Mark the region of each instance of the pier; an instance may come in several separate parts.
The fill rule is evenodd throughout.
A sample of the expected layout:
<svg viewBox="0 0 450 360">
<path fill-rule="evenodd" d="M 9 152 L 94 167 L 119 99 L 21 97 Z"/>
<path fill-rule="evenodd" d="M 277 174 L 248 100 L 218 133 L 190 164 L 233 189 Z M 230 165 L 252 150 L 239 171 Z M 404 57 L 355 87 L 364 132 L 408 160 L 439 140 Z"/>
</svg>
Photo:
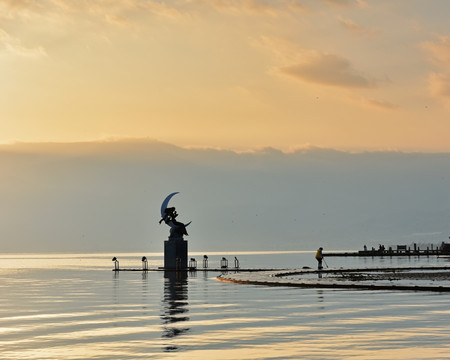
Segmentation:
<svg viewBox="0 0 450 360">
<path fill-rule="evenodd" d="M 187 267 L 179 266 L 167 268 L 165 267 L 159 267 L 149 268 L 147 259 L 144 255 L 141 260 L 143 266 L 139 268 L 135 267 L 120 267 L 119 260 L 117 257 L 113 257 L 114 267 L 112 271 L 118 272 L 123 271 L 134 272 L 138 271 L 143 272 L 196 272 L 220 272 L 224 273 L 231 272 L 250 272 L 273 271 L 277 271 L 288 270 L 284 268 L 244 268 L 240 267 L 240 263 L 236 256 L 234 259 L 234 266 L 229 266 L 228 261 L 224 256 L 220 261 L 220 267 L 214 266 L 209 268 L 208 256 L 204 254 L 203 261 L 203 267 L 197 267 L 197 262 L 195 258 L 191 258 Z M 176 262 L 177 265 L 179 262 Z"/>
<path fill-rule="evenodd" d="M 281 271 L 289 269 L 273 268 L 235 268 L 231 267 L 227 268 L 189 268 L 177 270 L 175 269 L 167 269 L 159 267 L 160 268 L 149 268 L 145 269 L 141 268 L 115 268 L 111 271 L 138 271 L 159 272 L 157 271 L 164 272 L 170 271 L 175 272 L 251 272 L 274 271 Z"/>
<path fill-rule="evenodd" d="M 390 257 L 409 256 L 407 257 L 416 256 L 435 256 L 450 255 L 450 244 L 446 243 L 442 243 L 441 246 L 434 246 L 432 245 L 422 249 L 416 244 L 412 244 L 412 246 L 402 245 L 397 245 L 396 248 L 390 247 L 387 250 L 384 245 L 380 245 L 378 249 L 373 248 L 369 250 L 364 246 L 364 250 L 356 251 L 351 251 L 333 252 L 323 253 L 324 257 L 371 257 L 382 257 L 386 256 Z"/>
</svg>

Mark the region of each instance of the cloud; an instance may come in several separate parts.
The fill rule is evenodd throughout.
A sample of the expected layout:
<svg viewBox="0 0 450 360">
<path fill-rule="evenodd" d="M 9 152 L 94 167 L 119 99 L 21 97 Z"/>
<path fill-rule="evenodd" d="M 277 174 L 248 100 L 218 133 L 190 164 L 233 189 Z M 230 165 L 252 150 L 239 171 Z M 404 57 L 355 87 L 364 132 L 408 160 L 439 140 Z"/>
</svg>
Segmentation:
<svg viewBox="0 0 450 360">
<path fill-rule="evenodd" d="M 279 68 L 279 72 L 299 80 L 311 83 L 333 86 L 351 88 L 371 88 L 375 86 L 375 83 L 354 69 L 350 61 L 337 55 L 331 54 L 316 53 L 304 62 Z"/>
<path fill-rule="evenodd" d="M 393 110 L 398 109 L 398 106 L 392 103 L 387 101 L 381 100 L 372 99 L 364 98 L 363 101 L 366 104 L 372 107 L 373 107 L 384 110 Z"/>
<path fill-rule="evenodd" d="M 114 24 L 122 25 L 129 22 L 135 16 L 135 12 L 147 13 L 166 18 L 177 19 L 184 17 L 192 17 L 206 9 L 213 9 L 220 12 L 235 15 L 242 15 L 269 16 L 275 17 L 282 16 L 288 16 L 292 14 L 305 12 L 309 10 L 309 6 L 304 4 L 303 0 L 192 0 L 188 1 L 178 0 L 170 1 L 148 0 L 144 1 L 136 0 L 115 1 L 111 0 L 84 1 L 44 0 L 37 2 L 30 0 L 0 0 L 0 17 L 7 17 L 14 18 L 19 17 L 26 18 L 51 16 L 70 17 L 81 14 Z M 363 6 L 364 0 L 322 0 L 322 4 L 329 6 Z"/>
<path fill-rule="evenodd" d="M 369 7 L 368 3 L 364 0 L 357 0 L 358 6 L 361 8 L 367 8 Z"/>
<path fill-rule="evenodd" d="M 35 58 L 42 57 L 47 55 L 45 49 L 41 46 L 36 47 L 32 48 L 28 48 L 22 45 L 20 40 L 12 36 L 4 30 L 0 28 L 0 48 L 9 53 L 22 57 Z"/>
<path fill-rule="evenodd" d="M 117 24 L 121 25 L 131 22 L 142 14 L 148 14 L 168 19 L 177 20 L 184 18 L 191 18 L 196 16 L 204 10 L 212 9 L 216 11 L 233 15 L 264 15 L 273 16 L 288 15 L 306 10 L 304 6 L 297 0 L 280 0 L 272 1 L 250 0 L 214 0 L 168 1 L 148 0 L 144 1 L 136 0 L 119 1 L 105 0 L 101 0 L 93 2 L 87 2 L 81 5 L 77 2 L 72 2 L 66 3 L 59 0 L 46 0 L 53 4 L 56 8 L 64 9 L 66 13 L 84 13 L 98 19 L 105 20 L 112 24 Z"/>
<path fill-rule="evenodd" d="M 336 6 L 347 6 L 360 5 L 364 3 L 363 1 L 359 0 L 323 0 L 323 2 L 329 5 Z"/>
<path fill-rule="evenodd" d="M 428 60 L 435 66 L 438 71 L 431 72 L 428 78 L 429 90 L 432 96 L 442 99 L 447 103 L 450 99 L 450 36 L 438 36 L 438 40 L 434 41 L 423 42 L 421 46 L 428 56 Z"/>
<path fill-rule="evenodd" d="M 29 0 L 0 0 L 0 18 L 6 18 L 8 19 L 13 18 L 20 14 L 25 14 L 27 10 L 28 9 L 33 6 L 33 2 Z"/>
<path fill-rule="evenodd" d="M 265 15 L 273 16 L 288 15 L 293 12 L 304 12 L 309 11 L 310 7 L 299 0 L 217 0 L 194 0 L 193 3 L 214 7 L 216 10 L 229 13 L 236 14 Z M 362 0 L 322 0 L 322 4 L 327 6 L 342 7 L 357 5 L 361 7 L 365 7 L 368 5 Z"/>
<path fill-rule="evenodd" d="M 174 19 L 182 17 L 185 15 L 180 9 L 186 9 L 190 6 L 183 6 L 178 2 L 164 2 L 153 0 L 139 1 L 135 0 L 117 1 L 108 0 L 88 1 L 43 0 L 37 4 L 36 2 L 27 0 L 0 0 L 0 10 L 10 18 L 16 18 L 31 19 L 35 18 L 44 19 L 65 19 L 67 23 L 72 23 L 75 17 L 82 15 L 84 20 L 101 21 L 116 25 L 122 25 L 130 23 L 144 13 L 151 14 L 156 16 Z"/>
<path fill-rule="evenodd" d="M 276 17 L 282 15 L 288 15 L 291 13 L 303 12 L 307 10 L 305 6 L 298 1 L 294 0 L 278 0 L 272 1 L 250 0 L 195 0 L 194 3 L 207 7 L 211 6 L 218 11 L 228 13 L 235 15 L 244 14 L 261 16 L 262 15 L 266 15 Z"/>
<path fill-rule="evenodd" d="M 218 11 L 228 13 L 235 15 L 245 14 L 262 16 L 266 15 L 275 17 L 285 15 L 289 15 L 293 13 L 301 13 L 309 11 L 310 7 L 306 5 L 300 0 L 271 0 L 267 1 L 257 0 L 193 0 L 192 3 L 206 7 L 211 6 Z M 365 3 L 363 0 L 322 0 L 322 3 L 328 6 L 337 6 L 341 7 L 358 5 L 363 8 Z"/>
<path fill-rule="evenodd" d="M 446 68 L 450 67 L 450 37 L 446 36 L 440 36 L 438 41 L 433 42 L 431 41 L 422 43 L 422 48 L 427 52 L 429 56 L 429 60 L 436 65 L 446 67 Z"/>
<path fill-rule="evenodd" d="M 51 22 L 57 19 L 64 18 L 68 13 L 72 13 L 83 7 L 80 3 L 76 5 L 69 1 L 59 0 L 43 0 L 39 1 L 27 0 L 0 0 L 0 19 L 3 18 L 9 20 L 19 20 L 26 23 L 26 29 L 33 25 L 33 21 L 35 20 Z"/>
<path fill-rule="evenodd" d="M 169 5 L 170 3 L 151 0 L 151 1 L 142 2 L 140 1 L 129 1 L 127 4 L 133 9 L 142 10 L 154 15 L 161 17 L 172 19 L 179 19 L 184 17 L 188 17 L 190 16 L 188 11 L 182 7 L 174 5 Z"/>
<path fill-rule="evenodd" d="M 435 73 L 431 73 L 429 77 L 429 87 L 430 91 L 433 96 L 448 98 L 450 101 L 450 76 L 445 75 L 443 74 Z"/>
<path fill-rule="evenodd" d="M 324 53 L 318 51 L 305 49 L 292 42 L 282 38 L 263 36 L 258 39 L 253 41 L 253 45 L 264 49 L 271 52 L 276 58 L 278 62 L 285 65 L 277 66 L 274 73 L 286 75 L 297 80 L 324 85 L 348 88 L 372 88 L 376 86 L 376 81 L 366 76 L 354 68 L 351 62 L 347 59 L 336 54 Z"/>
<path fill-rule="evenodd" d="M 285 39 L 271 36 L 263 36 L 251 40 L 251 44 L 256 47 L 266 50 L 273 54 L 277 59 L 277 61 L 284 63 L 290 63 L 298 61 L 299 59 L 306 51 L 292 42 Z"/>
<path fill-rule="evenodd" d="M 349 19 L 341 18 L 343 17 L 338 17 L 338 20 L 341 25 L 346 29 L 351 32 L 357 35 L 360 35 L 367 36 L 371 37 L 375 35 L 375 31 L 366 28 L 356 23 Z"/>
<path fill-rule="evenodd" d="M 118 25 L 122 26 L 129 25 L 130 23 L 129 19 L 126 18 L 126 17 L 119 15 L 114 15 L 106 14 L 105 16 L 105 20 L 106 22 L 114 25 Z"/>
</svg>

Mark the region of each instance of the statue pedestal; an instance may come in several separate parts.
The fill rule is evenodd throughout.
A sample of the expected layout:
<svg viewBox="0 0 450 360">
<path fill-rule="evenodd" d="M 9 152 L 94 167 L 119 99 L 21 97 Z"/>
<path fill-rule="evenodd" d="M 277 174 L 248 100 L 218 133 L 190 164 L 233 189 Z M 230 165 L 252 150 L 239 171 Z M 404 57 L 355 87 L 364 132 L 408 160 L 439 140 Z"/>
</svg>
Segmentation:
<svg viewBox="0 0 450 360">
<path fill-rule="evenodd" d="M 173 270 L 186 270 L 188 263 L 188 245 L 187 241 L 182 238 L 175 238 L 164 241 L 164 269 Z"/>
</svg>

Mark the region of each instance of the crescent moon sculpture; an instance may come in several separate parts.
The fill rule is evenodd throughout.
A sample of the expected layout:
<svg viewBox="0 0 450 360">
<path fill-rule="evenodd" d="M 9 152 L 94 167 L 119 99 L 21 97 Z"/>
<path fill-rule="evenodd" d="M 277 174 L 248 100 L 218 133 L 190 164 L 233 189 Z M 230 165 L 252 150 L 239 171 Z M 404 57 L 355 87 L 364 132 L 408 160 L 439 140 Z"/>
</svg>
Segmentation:
<svg viewBox="0 0 450 360">
<path fill-rule="evenodd" d="M 174 192 L 170 194 L 164 199 L 164 200 L 161 206 L 161 217 L 164 218 L 165 211 L 168 206 L 170 199 L 175 195 L 179 193 L 180 192 Z"/>
<path fill-rule="evenodd" d="M 172 197 L 180 192 L 173 192 L 166 197 L 162 203 L 161 208 L 161 220 L 159 221 L 160 225 L 163 221 L 171 228 L 170 231 L 169 240 L 176 238 L 183 238 L 183 235 L 188 235 L 186 228 L 191 222 L 184 224 L 176 220 L 176 218 L 178 215 L 174 207 L 168 207 L 170 201 Z"/>
</svg>

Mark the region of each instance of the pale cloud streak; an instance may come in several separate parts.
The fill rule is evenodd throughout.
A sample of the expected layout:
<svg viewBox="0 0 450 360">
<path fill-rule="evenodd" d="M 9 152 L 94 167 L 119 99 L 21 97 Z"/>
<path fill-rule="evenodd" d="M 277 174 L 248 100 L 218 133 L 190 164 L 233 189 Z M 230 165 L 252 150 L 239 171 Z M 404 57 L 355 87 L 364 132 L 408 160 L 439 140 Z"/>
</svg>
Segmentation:
<svg viewBox="0 0 450 360">
<path fill-rule="evenodd" d="M 450 36 L 440 36 L 438 40 L 434 42 L 430 41 L 422 43 L 422 48 L 426 51 L 429 56 L 429 60 L 433 63 L 439 66 L 444 66 L 442 67 L 450 68 Z"/>
<path fill-rule="evenodd" d="M 443 99 L 448 103 L 450 100 L 450 36 L 439 36 L 437 41 L 429 41 L 421 44 L 422 48 L 428 56 L 428 60 L 439 70 L 430 73 L 428 80 L 430 92 L 432 96 Z"/>
<path fill-rule="evenodd" d="M 348 88 L 371 88 L 375 86 L 374 82 L 356 70 L 348 59 L 332 54 L 327 54 L 316 52 L 313 56 L 300 63 L 281 67 L 279 70 L 282 74 L 289 76 L 295 79 L 311 83 Z"/>
<path fill-rule="evenodd" d="M 282 15 L 288 15 L 293 12 L 295 13 L 307 11 L 307 8 L 303 4 L 298 1 L 292 0 L 279 0 L 267 2 L 255 0 L 233 0 L 229 1 L 223 0 L 198 0 L 194 3 L 205 6 L 211 6 L 218 11 L 237 15 L 241 14 L 258 15 L 266 15 L 276 17 Z"/>
<path fill-rule="evenodd" d="M 371 37 L 375 36 L 376 32 L 372 30 L 362 26 L 361 25 L 356 23 L 350 19 L 347 19 L 342 17 L 338 17 L 338 22 L 346 29 L 352 33 L 358 35 L 366 36 Z"/>
<path fill-rule="evenodd" d="M 302 54 L 306 53 L 306 51 L 294 43 L 289 41 L 282 38 L 278 38 L 269 36 L 262 36 L 258 39 L 254 39 L 250 42 L 253 46 L 258 47 L 269 52 L 275 56 L 278 62 L 284 63 L 286 65 L 290 63 L 298 61 Z"/>
<path fill-rule="evenodd" d="M 394 110 L 398 109 L 398 106 L 390 102 L 382 100 L 378 100 L 370 98 L 365 98 L 362 100 L 365 105 L 382 110 Z"/>
<path fill-rule="evenodd" d="M 22 45 L 20 40 L 12 36 L 4 30 L 0 28 L 0 49 L 3 49 L 3 51 L 20 57 L 37 58 L 42 57 L 47 55 L 45 49 L 41 46 L 30 48 L 26 47 Z"/>
<path fill-rule="evenodd" d="M 352 6 L 356 5 L 363 6 L 365 5 L 365 2 L 361 0 L 323 0 L 324 3 L 333 6 L 342 6 L 340 7 L 348 6 Z"/>
<path fill-rule="evenodd" d="M 24 14 L 25 11 L 31 7 L 34 7 L 34 3 L 28 0 L 0 0 L 0 7 L 1 11 L 0 13 L 0 17 L 7 18 L 13 18 L 17 16 L 19 14 Z"/>
<path fill-rule="evenodd" d="M 0 0 L 0 8 L 4 17 L 13 18 L 29 18 L 27 19 L 58 17 L 66 19 L 67 23 L 72 23 L 77 15 L 83 15 L 84 19 L 99 20 L 122 25 L 123 23 L 128 22 L 137 14 L 147 13 L 157 16 L 169 18 L 179 18 L 184 16 L 183 9 L 189 8 L 189 6 L 181 6 L 179 2 L 162 2 L 154 0 L 140 1 L 133 0 L 113 1 L 112 0 L 80 1 L 44 0 L 38 3 L 27 0 L 11 1 L 13 0 Z"/>
<path fill-rule="evenodd" d="M 118 1 L 108 0 L 98 0 L 93 2 L 83 1 L 44 0 L 38 3 L 28 0 L 0 0 L 0 8 L 3 16 L 16 17 L 32 17 L 55 12 L 68 18 L 77 14 L 84 14 L 100 20 L 120 25 L 131 20 L 126 17 L 133 17 L 133 11 L 142 12 L 170 19 L 178 19 L 197 16 L 205 10 L 211 9 L 223 13 L 233 15 L 267 16 L 272 17 L 289 16 L 309 12 L 314 7 L 300 0 L 272 0 L 268 1 L 254 0 L 196 0 L 184 1 L 180 0 L 168 1 L 146 0 L 147 1 L 129 0 Z M 321 0 L 322 6 L 335 6 L 344 7 L 355 6 L 363 7 L 364 1 L 360 0 Z"/>
<path fill-rule="evenodd" d="M 211 7 L 220 12 L 223 12 L 235 15 L 246 15 L 269 16 L 275 17 L 284 16 L 290 16 L 299 13 L 305 13 L 312 10 L 311 4 L 308 5 L 299 0 L 273 0 L 269 1 L 253 0 L 193 0 L 192 3 L 206 7 Z M 365 7 L 365 2 L 362 0 L 322 0 L 321 2 L 323 6 L 342 7 L 356 6 Z"/>
<path fill-rule="evenodd" d="M 337 54 L 326 53 L 315 50 L 305 49 L 294 43 L 285 39 L 270 37 L 261 37 L 260 39 L 253 41 L 253 45 L 268 51 L 275 55 L 277 62 L 282 64 L 275 67 L 272 74 L 280 74 L 303 82 L 321 85 L 345 88 L 373 88 L 377 86 L 377 82 L 356 69 L 350 60 Z"/>
<path fill-rule="evenodd" d="M 1 15 L 11 17 L 26 17 L 41 16 L 56 11 L 61 15 L 69 18 L 77 14 L 84 14 L 100 20 L 108 20 L 112 23 L 123 24 L 126 18 L 128 22 L 135 16 L 145 13 L 169 19 L 177 19 L 195 17 L 204 10 L 212 9 L 216 11 L 233 15 L 256 15 L 277 17 L 283 15 L 290 15 L 294 13 L 303 12 L 308 9 L 299 0 L 279 0 L 271 1 L 249 0 L 216 0 L 166 1 L 148 0 L 144 1 L 132 0 L 115 1 L 109 0 L 98 0 L 93 2 L 81 1 L 43 0 L 40 4 L 27 0 L 0 0 Z"/>
<path fill-rule="evenodd" d="M 49 55 L 44 43 L 59 43 L 63 38 L 70 42 L 76 39 L 109 39 L 107 34 L 109 29 L 117 27 L 141 27 L 148 26 L 147 22 L 143 20 L 143 16 L 150 16 L 178 21 L 178 19 L 189 16 L 170 3 L 150 0 L 144 2 L 133 0 L 114 1 L 110 0 L 84 1 L 44 0 L 38 2 L 27 0 L 0 0 L 0 20 L 3 19 L 0 31 L 0 51 L 17 56 L 35 58 Z"/>
<path fill-rule="evenodd" d="M 436 73 L 430 73 L 428 81 L 429 81 L 429 85 L 430 91 L 433 96 L 446 98 L 446 99 L 450 100 L 450 76 L 442 74 Z"/>
</svg>

